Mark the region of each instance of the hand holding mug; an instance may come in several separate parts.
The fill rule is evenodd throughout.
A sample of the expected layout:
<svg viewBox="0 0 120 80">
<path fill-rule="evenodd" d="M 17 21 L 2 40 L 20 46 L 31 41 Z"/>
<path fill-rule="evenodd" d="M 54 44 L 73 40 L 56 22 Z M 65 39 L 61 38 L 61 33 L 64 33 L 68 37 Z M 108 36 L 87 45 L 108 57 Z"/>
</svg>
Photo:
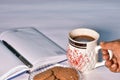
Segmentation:
<svg viewBox="0 0 120 80">
<path fill-rule="evenodd" d="M 103 59 L 105 59 L 106 60 L 105 65 L 113 72 L 120 72 L 120 40 L 116 40 L 112 41 L 106 42 L 101 42 L 100 44 L 102 48 Z M 109 57 L 108 50 L 111 50 L 113 54 L 113 56 L 111 60 L 109 60 Z"/>
</svg>

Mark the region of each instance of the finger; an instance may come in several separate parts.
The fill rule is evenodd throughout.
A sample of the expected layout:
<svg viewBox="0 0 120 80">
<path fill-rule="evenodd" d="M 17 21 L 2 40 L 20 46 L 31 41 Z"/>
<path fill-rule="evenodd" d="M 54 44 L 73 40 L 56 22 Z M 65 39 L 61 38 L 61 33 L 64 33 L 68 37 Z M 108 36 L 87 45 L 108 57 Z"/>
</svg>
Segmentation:
<svg viewBox="0 0 120 80">
<path fill-rule="evenodd" d="M 117 64 L 118 63 L 116 58 L 114 57 L 113 56 L 112 60 L 114 64 Z"/>
<path fill-rule="evenodd" d="M 117 72 L 117 68 L 118 68 L 117 64 L 112 64 L 110 68 L 109 69 L 113 72 Z"/>
<path fill-rule="evenodd" d="M 102 56 L 104 60 L 108 60 L 109 59 L 109 55 L 108 50 L 101 49 L 103 50 L 101 50 L 102 52 Z"/>
<path fill-rule="evenodd" d="M 100 46 L 103 48 L 101 49 L 112 50 L 112 47 L 113 43 L 109 42 L 100 42 Z"/>
<path fill-rule="evenodd" d="M 102 54 L 109 54 L 108 51 L 109 50 L 102 49 L 101 52 L 102 50 Z"/>
<path fill-rule="evenodd" d="M 118 63 L 117 73 L 118 72 L 120 72 L 120 64 Z"/>
<path fill-rule="evenodd" d="M 105 60 L 109 60 L 109 55 L 107 54 L 103 54 L 103 59 Z"/>
<path fill-rule="evenodd" d="M 120 72 L 120 68 L 119 67 L 116 71 L 116 72 Z"/>
<path fill-rule="evenodd" d="M 106 67 L 110 68 L 113 63 L 111 60 L 106 60 L 105 65 Z"/>
</svg>

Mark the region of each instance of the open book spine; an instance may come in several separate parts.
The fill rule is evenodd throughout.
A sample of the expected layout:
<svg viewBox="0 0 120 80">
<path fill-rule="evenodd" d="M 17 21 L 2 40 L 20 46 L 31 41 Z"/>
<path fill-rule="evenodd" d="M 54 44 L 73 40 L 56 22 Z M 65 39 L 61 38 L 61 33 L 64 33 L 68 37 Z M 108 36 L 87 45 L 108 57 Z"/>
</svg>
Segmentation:
<svg viewBox="0 0 120 80">
<path fill-rule="evenodd" d="M 28 67 L 23 65 L 19 66 L 18 66 L 12 69 L 5 74 L 0 77 L 0 80 L 9 80 L 18 75 L 24 72 L 25 72 L 29 71 Z"/>
<path fill-rule="evenodd" d="M 61 63 L 67 61 L 66 55 L 57 55 L 59 56 L 50 57 L 44 58 L 46 59 L 39 60 L 35 63 L 33 68 L 30 68 L 30 72 L 34 72 L 39 70 L 43 68 L 44 67 L 51 66 L 52 65 Z"/>
</svg>

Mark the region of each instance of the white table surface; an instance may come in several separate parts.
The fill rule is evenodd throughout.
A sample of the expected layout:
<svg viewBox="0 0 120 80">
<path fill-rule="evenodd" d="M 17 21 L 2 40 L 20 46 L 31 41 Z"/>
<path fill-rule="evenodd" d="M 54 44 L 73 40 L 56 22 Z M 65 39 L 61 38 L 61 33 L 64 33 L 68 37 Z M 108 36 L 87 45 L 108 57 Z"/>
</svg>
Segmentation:
<svg viewBox="0 0 120 80">
<path fill-rule="evenodd" d="M 69 31 L 75 28 L 84 27 L 94 29 L 100 33 L 100 37 L 99 41 L 108 41 L 120 38 L 120 1 L 118 0 L 0 0 L 0 32 L 4 31 L 4 30 L 12 28 L 27 27 L 35 27 L 45 34 L 54 41 L 58 44 L 63 48 L 66 49 L 67 43 L 67 35 Z M 89 73 L 90 74 L 85 75 L 85 80 L 119 80 L 120 78 L 120 73 L 114 73 L 110 72 L 107 68 L 103 66 L 104 67 L 97 68 Z M 29 75 L 25 74 L 13 79 L 16 80 L 28 80 L 28 76 Z"/>
</svg>

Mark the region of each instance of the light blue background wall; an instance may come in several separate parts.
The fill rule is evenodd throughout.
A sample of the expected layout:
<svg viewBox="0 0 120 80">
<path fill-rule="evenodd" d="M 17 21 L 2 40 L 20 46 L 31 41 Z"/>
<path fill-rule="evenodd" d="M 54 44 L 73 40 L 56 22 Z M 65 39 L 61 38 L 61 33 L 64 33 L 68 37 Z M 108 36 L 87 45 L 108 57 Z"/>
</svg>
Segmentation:
<svg viewBox="0 0 120 80">
<path fill-rule="evenodd" d="M 101 37 L 100 36 L 100 41 L 107 41 L 116 39 L 120 38 L 120 28 L 119 30 L 120 24 L 120 1 L 118 0 L 0 0 L 0 31 L 4 30 L 5 29 L 16 27 L 26 27 L 33 26 L 39 29 L 44 33 L 47 35 L 57 43 L 63 47 L 65 48 L 67 41 L 67 33 L 71 30 L 75 28 L 81 27 L 85 27 L 94 29 L 100 33 Z"/>
</svg>

